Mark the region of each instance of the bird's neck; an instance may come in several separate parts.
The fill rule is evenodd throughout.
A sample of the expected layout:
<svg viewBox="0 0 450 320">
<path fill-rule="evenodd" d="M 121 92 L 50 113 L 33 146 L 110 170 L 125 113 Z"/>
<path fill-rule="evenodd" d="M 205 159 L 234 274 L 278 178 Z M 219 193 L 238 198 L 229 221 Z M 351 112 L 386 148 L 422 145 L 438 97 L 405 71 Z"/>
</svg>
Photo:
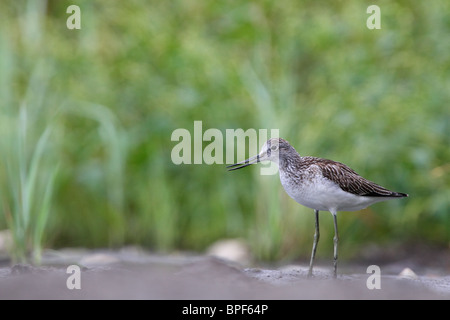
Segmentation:
<svg viewBox="0 0 450 320">
<path fill-rule="evenodd" d="M 282 155 L 279 159 L 279 166 L 280 170 L 284 170 L 297 166 L 301 161 L 301 157 L 297 152 L 293 152 L 291 153 Z"/>
</svg>

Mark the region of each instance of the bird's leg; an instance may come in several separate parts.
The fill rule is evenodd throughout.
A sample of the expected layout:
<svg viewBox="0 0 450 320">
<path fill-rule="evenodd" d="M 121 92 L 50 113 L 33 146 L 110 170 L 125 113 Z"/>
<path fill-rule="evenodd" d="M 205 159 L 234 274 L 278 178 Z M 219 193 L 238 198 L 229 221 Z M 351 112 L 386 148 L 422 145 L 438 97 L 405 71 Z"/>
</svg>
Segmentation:
<svg viewBox="0 0 450 320">
<path fill-rule="evenodd" d="M 335 235 L 333 239 L 334 241 L 334 270 L 333 277 L 336 278 L 337 278 L 337 269 L 338 251 L 338 246 L 339 238 L 338 233 L 337 218 L 337 214 L 335 213 L 331 214 L 333 215 L 334 223 Z"/>
<path fill-rule="evenodd" d="M 308 273 L 308 277 L 311 277 L 312 275 L 313 266 L 316 252 L 318 242 L 320 237 L 319 224 L 319 210 L 315 210 L 315 230 L 314 239 L 311 257 L 310 262 L 309 270 Z"/>
</svg>

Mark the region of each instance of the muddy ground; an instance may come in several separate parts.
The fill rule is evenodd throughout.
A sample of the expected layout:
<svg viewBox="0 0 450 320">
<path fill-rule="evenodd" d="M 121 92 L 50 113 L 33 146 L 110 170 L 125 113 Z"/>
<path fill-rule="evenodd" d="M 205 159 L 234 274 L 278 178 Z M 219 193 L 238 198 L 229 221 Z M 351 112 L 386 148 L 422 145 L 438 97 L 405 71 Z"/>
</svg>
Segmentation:
<svg viewBox="0 0 450 320">
<path fill-rule="evenodd" d="M 38 268 L 28 265 L 11 265 L 6 257 L 0 263 L 0 299 L 450 299 L 450 275 L 446 269 L 418 268 L 410 261 L 382 264 L 380 281 L 381 289 L 368 290 L 367 281 L 369 276 L 366 272 L 367 265 L 361 264 L 342 265 L 338 279 L 331 278 L 331 265 L 319 261 L 313 278 L 307 278 L 307 263 L 293 265 L 254 267 L 247 267 L 222 259 L 206 255 L 180 254 L 163 255 L 153 254 L 137 248 L 125 248 L 117 251 L 105 250 L 90 251 L 70 249 L 46 252 L 43 259 L 44 265 Z M 72 264 L 80 265 L 80 281 L 81 289 L 68 289 L 67 280 L 72 274 L 67 274 L 67 267 Z M 408 270 L 408 266 L 413 266 L 417 274 Z"/>
</svg>

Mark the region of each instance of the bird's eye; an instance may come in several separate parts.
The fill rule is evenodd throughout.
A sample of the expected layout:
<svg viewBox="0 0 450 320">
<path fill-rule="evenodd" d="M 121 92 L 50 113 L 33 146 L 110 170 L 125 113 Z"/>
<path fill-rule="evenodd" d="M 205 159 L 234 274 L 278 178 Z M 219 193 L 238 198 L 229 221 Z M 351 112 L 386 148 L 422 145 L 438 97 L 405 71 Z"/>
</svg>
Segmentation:
<svg viewBox="0 0 450 320">
<path fill-rule="evenodd" d="M 272 147 L 271 145 L 271 150 L 274 151 L 275 151 L 279 148 L 278 147 L 277 145 L 273 145 Z"/>
</svg>

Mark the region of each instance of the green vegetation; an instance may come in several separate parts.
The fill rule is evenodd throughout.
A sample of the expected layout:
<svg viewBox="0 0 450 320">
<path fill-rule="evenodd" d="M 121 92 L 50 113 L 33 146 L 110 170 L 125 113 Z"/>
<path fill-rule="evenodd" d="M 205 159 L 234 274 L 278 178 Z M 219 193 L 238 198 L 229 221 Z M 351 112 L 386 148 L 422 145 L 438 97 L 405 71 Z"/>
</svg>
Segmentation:
<svg viewBox="0 0 450 320">
<path fill-rule="evenodd" d="M 318 156 L 344 162 L 366 177 L 393 190 L 409 193 L 411 198 L 375 205 L 360 213 L 340 213 L 341 255 L 352 255 L 368 244 L 376 243 L 382 246 L 392 242 L 423 241 L 445 246 L 450 243 L 450 40 L 450 3 L 445 0 L 427 2 L 381 1 L 382 30 L 366 29 L 367 3 L 359 1 L 91 1 L 2 1 L 0 8 L 0 229 L 9 228 L 13 231 L 16 260 L 23 260 L 30 249 L 38 260 L 41 247 L 83 246 L 97 247 L 139 244 L 155 250 L 202 250 L 215 240 L 226 237 L 242 237 L 248 240 L 256 257 L 262 259 L 292 259 L 310 254 L 314 227 L 313 211 L 297 204 L 284 193 L 277 176 L 259 176 L 259 169 L 252 167 L 236 172 L 227 172 L 224 165 L 173 165 L 170 150 L 176 145 L 170 139 L 173 130 L 184 127 L 192 132 L 194 120 L 203 120 L 203 129 L 275 128 L 303 155 Z M 328 257 L 332 247 L 332 218 L 323 212 L 319 255 Z M 71 4 L 80 5 L 82 18 L 82 30 L 68 30 L 66 8 Z"/>
</svg>

